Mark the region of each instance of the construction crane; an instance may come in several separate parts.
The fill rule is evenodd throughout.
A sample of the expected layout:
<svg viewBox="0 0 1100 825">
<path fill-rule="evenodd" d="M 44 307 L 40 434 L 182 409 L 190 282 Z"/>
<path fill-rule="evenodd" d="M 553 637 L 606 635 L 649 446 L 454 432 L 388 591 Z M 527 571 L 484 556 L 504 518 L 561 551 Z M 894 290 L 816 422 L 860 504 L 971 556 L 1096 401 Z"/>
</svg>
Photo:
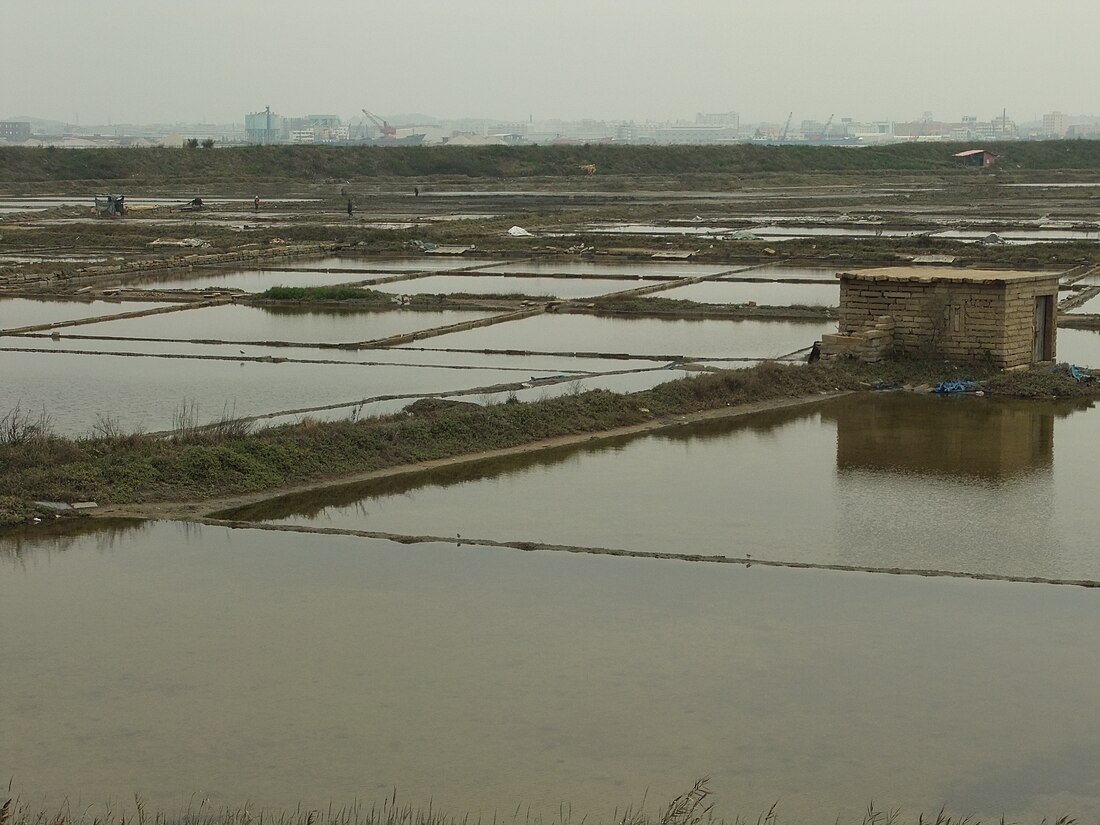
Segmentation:
<svg viewBox="0 0 1100 825">
<path fill-rule="evenodd" d="M 821 140 L 825 140 L 828 138 L 829 132 L 830 127 L 834 118 L 834 114 L 830 114 L 830 115 L 821 133 L 820 138 Z"/>
<path fill-rule="evenodd" d="M 363 113 L 380 131 L 383 139 L 391 140 L 396 138 L 397 133 L 397 129 L 384 120 L 373 114 L 365 109 L 360 109 Z"/>
<path fill-rule="evenodd" d="M 779 139 L 784 142 L 787 138 L 788 132 L 793 115 L 793 110 L 789 114 Z"/>
</svg>

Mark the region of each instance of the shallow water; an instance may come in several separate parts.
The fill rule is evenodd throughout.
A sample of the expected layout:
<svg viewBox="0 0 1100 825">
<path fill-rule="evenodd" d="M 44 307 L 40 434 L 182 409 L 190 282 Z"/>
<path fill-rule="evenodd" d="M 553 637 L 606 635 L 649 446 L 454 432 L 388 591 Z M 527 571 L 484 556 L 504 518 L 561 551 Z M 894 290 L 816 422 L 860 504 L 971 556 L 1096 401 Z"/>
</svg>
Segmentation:
<svg viewBox="0 0 1100 825">
<path fill-rule="evenodd" d="M 223 305 L 189 310 L 174 314 L 121 320 L 86 325 L 79 330 L 81 335 L 119 337 L 142 337 L 185 340 L 204 339 L 234 342 L 280 341 L 294 343 L 353 343 L 489 317 L 492 312 L 446 311 L 435 312 L 406 310 L 374 311 L 288 307 L 254 307 L 239 305 Z"/>
<path fill-rule="evenodd" d="M 257 269 L 239 270 L 210 270 L 199 272 L 184 272 L 174 275 L 163 275 L 138 279 L 125 279 L 125 286 L 138 289 L 175 289 L 198 290 L 210 287 L 218 289 L 239 289 L 251 293 L 262 292 L 274 286 L 308 287 L 333 285 L 354 282 L 361 278 L 356 273 Z"/>
<path fill-rule="evenodd" d="M 448 334 L 431 339 L 433 347 L 515 349 L 549 352 L 575 351 L 580 352 L 625 353 L 640 355 L 765 358 L 778 356 L 809 346 L 824 333 L 834 331 L 837 323 L 812 321 L 807 323 L 768 321 L 699 319 L 694 320 L 626 319 L 579 315 L 550 315 L 538 316 L 489 327 Z"/>
<path fill-rule="evenodd" d="M 488 271 L 501 270 L 520 273 L 595 276 L 627 275 L 634 278 L 667 277 L 697 277 L 716 274 L 736 269 L 744 269 L 744 265 L 723 265 L 653 261 L 596 261 L 544 260 L 518 261 L 499 264 Z M 486 266 L 478 269 L 485 270 Z"/>
<path fill-rule="evenodd" d="M 244 357 L 252 359 L 269 357 L 291 360 L 394 364 L 421 366 L 473 367 L 491 369 L 543 372 L 552 371 L 579 371 L 600 372 L 610 370 L 653 367 L 653 362 L 634 359 L 589 358 L 545 355 L 512 355 L 493 353 L 440 351 L 431 349 L 432 338 L 407 347 L 356 349 L 325 347 L 247 345 Z M 40 351 L 45 353 L 68 352 L 75 354 L 120 353 L 144 357 L 158 357 L 164 355 L 179 355 L 196 358 L 220 358 L 237 362 L 242 360 L 240 344 L 210 344 L 152 340 L 130 341 L 101 338 L 81 338 L 64 333 L 56 341 L 48 335 L 40 336 L 19 335 L 0 338 L 0 351 L 7 349 Z"/>
<path fill-rule="evenodd" d="M 820 306 L 839 306 L 839 284 L 754 283 L 750 282 L 734 282 L 722 280 L 702 282 L 655 293 L 647 296 L 718 304 L 754 302 L 760 305 L 784 306 L 797 305 Z"/>
<path fill-rule="evenodd" d="M 785 279 L 799 279 L 820 280 L 833 283 L 839 283 L 836 278 L 836 273 L 843 270 L 833 267 L 798 266 L 768 264 L 754 267 L 738 275 L 730 275 L 731 278 L 743 277 Z"/>
<path fill-rule="evenodd" d="M 0 330 L 72 321 L 88 318 L 142 311 L 172 305 L 163 303 L 120 301 L 106 301 L 38 300 L 18 298 L 0 298 Z"/>
<path fill-rule="evenodd" d="M 1100 368 L 1100 331 L 1093 330 L 1061 328 L 1057 330 L 1056 355 L 1058 361 L 1084 366 Z"/>
<path fill-rule="evenodd" d="M 286 268 L 303 271 L 331 268 L 354 269 L 366 272 L 405 272 L 434 271 L 494 265 L 500 261 L 453 256 L 419 257 L 414 256 L 386 259 L 368 257 L 330 256 L 316 259 L 299 259 Z"/>
<path fill-rule="evenodd" d="M 463 547 L 164 524 L 56 539 L 41 531 L 0 540 L 0 646 L 15 667 L 0 668 L 6 707 L 0 761 L 14 775 L 13 793 L 55 809 L 66 797 L 75 809 L 113 799 L 117 810 L 140 793 L 149 808 L 209 807 L 312 807 L 379 802 L 397 789 L 398 800 L 481 817 L 558 816 L 560 802 L 596 822 L 644 798 L 654 814 L 701 775 L 711 775 L 717 816 L 756 818 L 775 801 L 781 822 L 860 821 L 869 800 L 912 816 L 939 811 L 1033 822 L 1056 811 L 1088 816 L 1100 803 L 1093 767 L 1100 758 L 1100 717 L 1093 713 L 1100 662 L 1094 654 L 1100 603 L 1095 592 L 1074 588 L 723 566 Z"/>
<path fill-rule="evenodd" d="M 175 414 L 186 404 L 197 404 L 197 423 L 206 423 L 224 416 L 239 417 L 351 402 L 380 395 L 416 393 L 427 394 L 511 383 L 531 377 L 527 374 L 495 369 L 456 370 L 429 367 L 415 368 L 400 365 L 314 364 L 129 357 L 118 355 L 75 355 L 0 351 L 0 416 L 17 406 L 36 415 L 44 409 L 57 433 L 71 436 L 89 434 L 101 415 L 115 419 L 124 432 L 173 429 Z"/>
<path fill-rule="evenodd" d="M 1068 311 L 1071 313 L 1082 314 L 1093 314 L 1100 313 L 1100 295 L 1097 295 L 1074 308 Z M 1063 293 L 1059 296 L 1063 298 L 1067 297 L 1067 293 Z"/>
<path fill-rule="evenodd" d="M 1007 241 L 1019 242 L 1026 241 L 1083 241 L 1088 240 L 1095 241 L 1100 239 L 1100 232 L 1087 230 L 1061 229 L 1045 229 L 1037 227 L 1033 229 L 996 230 L 996 234 Z M 971 230 L 944 230 L 933 233 L 929 237 L 962 240 L 982 240 L 995 230 L 981 229 Z"/>
<path fill-rule="evenodd" d="M 630 289 L 638 286 L 634 281 L 615 279 L 578 279 L 498 276 L 485 273 L 467 275 L 433 276 L 411 280 L 374 285 L 373 289 L 384 292 L 399 294 L 449 294 L 453 293 L 484 294 L 516 294 L 570 299 L 587 298 Z"/>
<path fill-rule="evenodd" d="M 444 536 L 454 535 L 662 552 L 673 546 L 695 553 L 810 563 L 909 568 L 1018 576 L 1100 579 L 1100 560 L 1094 551 L 1086 491 L 1100 484 L 1100 468 L 1082 456 L 1081 447 L 1100 424 L 1100 409 L 1075 410 L 1069 404 L 888 394 L 850 396 L 807 409 L 782 410 L 584 448 L 572 448 L 348 487 L 315 495 L 286 499 L 249 509 L 242 515 L 286 523 Z"/>
</svg>

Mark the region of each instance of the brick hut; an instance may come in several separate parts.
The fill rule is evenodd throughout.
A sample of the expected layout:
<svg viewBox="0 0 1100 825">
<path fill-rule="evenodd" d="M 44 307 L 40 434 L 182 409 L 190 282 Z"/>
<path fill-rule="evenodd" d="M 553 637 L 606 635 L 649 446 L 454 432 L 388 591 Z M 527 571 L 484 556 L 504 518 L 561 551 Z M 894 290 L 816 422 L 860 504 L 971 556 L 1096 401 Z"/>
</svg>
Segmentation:
<svg viewBox="0 0 1100 825">
<path fill-rule="evenodd" d="M 987 361 L 1006 369 L 1054 359 L 1059 274 L 911 266 L 873 269 L 837 273 L 841 287 L 838 335 L 823 335 L 821 353 L 825 358 L 841 355 L 877 362 L 891 358 L 940 356 L 961 361 Z"/>
</svg>

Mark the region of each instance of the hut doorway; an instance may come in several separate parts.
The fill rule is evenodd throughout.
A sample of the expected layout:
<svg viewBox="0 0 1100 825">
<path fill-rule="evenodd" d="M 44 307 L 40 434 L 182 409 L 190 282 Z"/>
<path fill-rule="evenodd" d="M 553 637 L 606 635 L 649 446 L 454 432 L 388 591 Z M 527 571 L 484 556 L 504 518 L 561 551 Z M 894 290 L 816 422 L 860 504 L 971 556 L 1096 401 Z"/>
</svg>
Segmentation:
<svg viewBox="0 0 1100 825">
<path fill-rule="evenodd" d="M 1054 300 L 1052 296 L 1046 295 L 1035 297 L 1034 325 L 1033 362 L 1046 361 L 1053 359 L 1053 331 L 1055 323 L 1054 318 Z"/>
</svg>

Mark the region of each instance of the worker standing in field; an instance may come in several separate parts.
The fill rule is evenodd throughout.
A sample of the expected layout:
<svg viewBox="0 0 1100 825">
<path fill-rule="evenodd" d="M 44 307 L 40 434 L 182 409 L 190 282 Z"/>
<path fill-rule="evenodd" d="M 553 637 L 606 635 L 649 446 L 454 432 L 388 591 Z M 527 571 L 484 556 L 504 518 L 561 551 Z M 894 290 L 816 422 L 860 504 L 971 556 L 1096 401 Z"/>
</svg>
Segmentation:
<svg viewBox="0 0 1100 825">
<path fill-rule="evenodd" d="M 260 202 L 260 200 L 258 195 L 257 194 L 254 198 L 254 211 L 258 213 Z"/>
<path fill-rule="evenodd" d="M 351 218 L 353 214 L 353 201 L 349 198 L 347 202 L 347 208 L 346 206 L 348 217 Z"/>
</svg>

